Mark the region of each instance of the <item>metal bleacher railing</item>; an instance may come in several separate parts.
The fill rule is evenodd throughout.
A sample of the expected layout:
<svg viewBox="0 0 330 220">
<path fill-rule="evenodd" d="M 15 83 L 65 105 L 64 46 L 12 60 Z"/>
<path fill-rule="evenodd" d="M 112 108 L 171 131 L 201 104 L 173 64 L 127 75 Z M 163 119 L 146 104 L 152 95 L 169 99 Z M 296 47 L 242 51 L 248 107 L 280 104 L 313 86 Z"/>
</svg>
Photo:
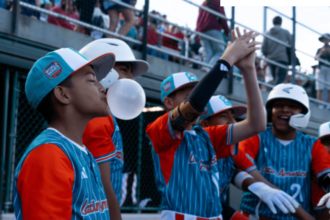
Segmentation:
<svg viewBox="0 0 330 220">
<path fill-rule="evenodd" d="M 14 0 L 13 4 L 19 5 L 26 8 L 74 23 L 90 29 L 95 30 L 137 45 L 144 47 L 143 53 L 146 53 L 146 48 L 152 49 L 160 53 L 163 53 L 196 64 L 207 67 L 212 67 L 211 65 L 189 57 L 188 52 L 188 42 L 187 38 L 181 39 L 165 33 L 158 33 L 160 39 L 163 36 L 179 42 L 185 45 L 183 53 L 182 52 L 162 47 L 161 43 L 154 45 L 147 44 L 145 40 L 143 42 L 96 26 L 73 19 L 64 15 L 55 13 L 48 10 L 25 3 L 18 0 Z M 138 152 L 134 153 L 137 158 L 131 161 L 137 161 L 137 172 L 139 176 L 142 168 L 146 169 L 142 162 L 151 158 L 142 158 L 142 152 L 148 143 L 144 133 L 146 123 L 151 120 L 154 120 L 157 115 L 164 113 L 160 111 L 155 113 L 146 112 L 129 124 L 119 121 L 119 125 L 123 131 L 131 129 L 137 126 L 137 132 L 131 132 L 128 134 L 137 133 L 140 135 L 136 138 L 138 141 Z M 285 17 L 293 21 L 293 28 L 292 45 L 274 38 L 264 33 L 260 34 L 264 37 L 274 41 L 286 47 L 291 48 L 291 57 L 295 56 L 294 52 L 297 51 L 313 58 L 323 63 L 330 65 L 330 63 L 322 59 L 315 57 L 295 48 L 295 25 L 298 24 L 320 35 L 323 35 L 295 20 L 295 7 L 293 7 L 293 16 L 292 18 L 268 7 L 264 7 L 264 16 L 266 21 L 267 9 L 272 10 Z M 149 17 L 164 22 L 185 31 L 196 35 L 201 38 L 204 38 L 222 45 L 226 45 L 226 43 L 217 39 L 174 23 L 148 12 L 148 10 L 140 10 L 130 5 L 117 0 L 107 0 L 122 6 L 144 14 L 145 21 Z M 232 7 L 232 17 L 228 18 L 222 14 L 213 10 L 199 5 L 189 0 L 181 0 L 187 3 L 227 20 L 231 23 L 230 28 L 234 30 L 235 24 L 250 30 L 252 29 L 243 24 L 235 21 L 235 7 Z M 274 61 L 261 56 L 256 56 L 264 61 L 286 69 L 292 72 L 292 82 L 295 83 L 295 74 L 305 77 L 311 80 L 318 81 L 330 86 L 330 83 L 310 77 L 297 71 L 293 66 L 295 66 L 295 59 L 292 59 L 291 68 Z M 42 123 L 42 117 L 35 115 L 34 111 L 28 111 L 28 107 L 21 107 L 21 115 L 17 123 L 22 124 L 30 120 L 38 119 L 41 128 Z M 23 128 L 18 128 L 17 134 L 17 141 L 18 145 L 26 145 L 35 137 L 31 135 L 27 139 L 25 133 L 23 133 Z M 148 208 L 134 207 L 122 207 L 121 210 L 138 211 L 159 211 L 158 203 L 152 207 Z M 15 73 L 15 82 L 19 83 L 13 86 L 15 90 L 17 86 L 24 91 L 24 76 L 18 76 L 18 73 Z M 5 212 L 8 211 L 12 201 L 9 195 L 10 187 L 7 183 L 5 198 Z M 28 106 L 24 97 L 15 93 L 18 97 L 19 103 L 11 108 L 17 110 L 18 106 Z M 123 133 L 123 139 L 128 141 L 124 145 L 133 146 L 137 143 L 131 141 L 128 137 L 124 137 L 127 134 Z M 264 82 L 258 80 L 258 83 L 270 88 L 274 87 L 274 85 Z M 322 104 L 328 105 L 330 104 L 310 97 L 311 101 Z M 18 149 L 14 148 L 10 150 L 19 157 Z M 233 72 L 233 76 L 242 78 L 242 75 Z M 149 8 L 148 4 L 149 0 L 145 0 L 145 9 Z M 12 181 L 8 171 L 7 176 L 7 182 Z M 148 33 L 144 25 L 144 37 Z M 9 80 L 9 70 L 6 74 L 6 80 Z M 232 88 L 233 80 L 227 80 Z M 138 187 L 137 192 L 138 197 L 141 193 Z M 144 178 L 138 177 L 138 181 Z M 17 133 L 14 130 L 10 133 Z M 34 131 L 37 134 L 39 130 Z M 1 208 L 1 200 L 0 202 L 0 210 Z M 264 26 L 264 31 L 267 29 Z M 13 124 L 12 128 L 15 129 Z M 22 135 L 19 135 L 21 131 Z"/>
</svg>

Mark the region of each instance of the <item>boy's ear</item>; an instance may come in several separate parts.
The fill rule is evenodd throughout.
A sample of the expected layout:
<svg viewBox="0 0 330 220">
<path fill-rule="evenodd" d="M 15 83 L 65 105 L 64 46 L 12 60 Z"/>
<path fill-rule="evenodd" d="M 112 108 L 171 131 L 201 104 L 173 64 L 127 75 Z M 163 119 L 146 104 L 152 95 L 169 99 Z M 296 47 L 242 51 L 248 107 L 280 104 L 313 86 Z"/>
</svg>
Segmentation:
<svg viewBox="0 0 330 220">
<path fill-rule="evenodd" d="M 201 120 L 200 123 L 201 126 L 204 127 L 208 127 L 208 123 L 207 120 Z"/>
<path fill-rule="evenodd" d="M 54 96 L 56 100 L 60 103 L 64 105 L 66 105 L 70 104 L 71 100 L 70 102 L 70 98 L 69 89 L 66 87 L 60 86 L 56 86 L 54 89 Z"/>
<path fill-rule="evenodd" d="M 171 110 L 175 107 L 173 107 L 174 104 L 173 99 L 169 98 L 170 97 L 165 97 L 164 99 L 164 103 L 165 109 L 170 110 Z"/>
</svg>

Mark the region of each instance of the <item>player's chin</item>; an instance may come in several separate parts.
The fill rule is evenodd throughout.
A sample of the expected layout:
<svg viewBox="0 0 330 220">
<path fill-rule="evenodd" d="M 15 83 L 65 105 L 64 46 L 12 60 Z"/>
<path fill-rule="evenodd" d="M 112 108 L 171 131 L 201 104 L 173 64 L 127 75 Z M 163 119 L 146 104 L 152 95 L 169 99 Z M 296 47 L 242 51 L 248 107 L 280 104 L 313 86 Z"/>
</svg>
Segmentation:
<svg viewBox="0 0 330 220">
<path fill-rule="evenodd" d="M 98 108 L 97 109 L 97 116 L 100 117 L 106 117 L 110 115 L 110 111 L 108 106 L 107 103 L 102 101 L 98 106 L 100 107 Z"/>
</svg>

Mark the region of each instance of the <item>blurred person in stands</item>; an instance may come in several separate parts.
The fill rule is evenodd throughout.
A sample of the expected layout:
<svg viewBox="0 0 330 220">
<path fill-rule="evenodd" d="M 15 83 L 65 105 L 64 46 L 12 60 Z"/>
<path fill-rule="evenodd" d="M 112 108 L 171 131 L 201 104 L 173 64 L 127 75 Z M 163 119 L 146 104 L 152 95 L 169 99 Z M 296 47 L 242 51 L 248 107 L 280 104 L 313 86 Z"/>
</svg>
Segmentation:
<svg viewBox="0 0 330 220">
<path fill-rule="evenodd" d="M 75 13 L 74 14 L 74 9 L 72 0 L 61 0 L 61 6 L 55 6 L 52 8 L 51 9 L 52 12 L 58 13 L 77 20 L 79 19 L 79 15 Z M 62 27 L 67 29 L 74 30 L 75 26 L 74 24 L 68 21 L 58 18 L 50 16 L 48 18 L 48 23 L 54 24 L 54 25 Z"/>
<path fill-rule="evenodd" d="M 288 66 L 289 62 L 288 52 L 287 51 L 287 47 L 272 40 L 267 38 L 264 38 L 262 47 L 262 51 L 264 56 L 269 59 L 277 62 L 283 65 Z M 286 30 L 281 27 L 282 21 L 282 17 L 276 16 L 273 20 L 274 27 L 269 30 L 266 34 L 272 37 L 291 45 L 291 34 Z M 288 72 L 287 70 L 277 66 L 269 63 L 270 70 L 273 77 L 273 84 L 276 85 L 284 82 Z"/>
<path fill-rule="evenodd" d="M 75 2 L 77 9 L 79 13 L 79 21 L 90 24 L 92 24 L 92 18 L 96 2 L 98 1 L 96 0 L 75 0 Z M 90 30 L 80 25 L 76 25 L 74 31 L 81 33 L 90 34 Z"/>
<path fill-rule="evenodd" d="M 256 58 L 255 61 L 255 65 L 257 76 L 258 81 L 265 82 L 265 74 L 266 76 L 265 69 L 265 65 L 264 67 L 261 63 L 261 59 L 260 58 Z M 259 88 L 264 91 L 266 91 L 267 90 L 264 85 L 260 84 L 259 83 Z"/>
<path fill-rule="evenodd" d="M 49 0 L 36 0 L 36 5 L 41 8 L 43 8 L 47 10 L 50 10 L 52 7 L 52 2 Z M 40 19 L 41 21 L 45 21 L 46 22 L 48 18 L 48 16 L 46 14 L 42 13 L 40 13 Z"/>
<path fill-rule="evenodd" d="M 23 7 L 20 7 L 20 12 L 21 14 L 29 17 L 35 19 L 39 19 L 40 15 L 40 13 L 36 11 Z M 23 2 L 27 3 L 31 5 L 36 6 L 36 0 L 20 0 Z M 10 9 L 10 11 L 13 11 L 13 4 Z"/>
<path fill-rule="evenodd" d="M 118 31 L 118 34 L 126 36 L 125 35 L 131 30 L 135 23 L 135 15 L 133 10 L 109 1 L 103 0 L 103 6 L 105 10 L 108 14 L 110 18 L 110 25 L 109 30 L 113 32 L 116 32 L 120 17 L 120 14 L 122 14 L 125 20 L 125 21 Z M 136 4 L 136 0 L 121 0 L 121 2 L 135 6 Z M 107 37 L 111 37 L 113 36 L 109 36 Z"/>
<path fill-rule="evenodd" d="M 1 0 L 0 1 L 0 8 L 9 9 L 10 5 L 9 1 Z"/>
<path fill-rule="evenodd" d="M 229 35 L 229 30 L 227 22 L 225 19 L 222 19 L 202 9 L 199 9 L 199 13 L 197 21 L 197 25 L 196 29 L 197 31 L 216 39 L 224 42 L 225 40 L 221 31 L 224 30 L 227 39 Z M 205 57 L 204 63 L 205 62 L 213 66 L 218 59 L 223 53 L 225 49 L 225 46 L 209 40 L 204 38 L 200 38 L 202 44 L 205 50 L 204 58 Z M 220 0 L 205 0 L 202 5 L 203 6 L 211 9 L 224 15 L 225 15 L 224 8 L 220 6 Z M 208 69 L 205 66 L 202 70 L 207 73 Z"/>
<path fill-rule="evenodd" d="M 319 38 L 319 42 L 320 40 L 323 44 L 324 43 L 323 47 L 318 49 L 316 55 L 316 57 L 324 60 L 328 62 L 330 62 L 330 44 L 329 46 L 330 38 L 330 34 L 325 34 Z M 319 62 L 319 71 L 316 71 L 316 73 L 315 78 L 321 80 L 325 81 L 330 84 L 330 65 Z M 324 84 L 320 82 L 316 81 L 317 99 L 323 101 L 324 101 L 324 90 L 327 90 L 327 102 L 330 103 L 330 86 Z M 325 107 L 324 105 L 320 104 L 319 103 L 319 108 L 322 109 L 326 109 L 330 110 L 330 106 L 329 105 Z"/>
</svg>

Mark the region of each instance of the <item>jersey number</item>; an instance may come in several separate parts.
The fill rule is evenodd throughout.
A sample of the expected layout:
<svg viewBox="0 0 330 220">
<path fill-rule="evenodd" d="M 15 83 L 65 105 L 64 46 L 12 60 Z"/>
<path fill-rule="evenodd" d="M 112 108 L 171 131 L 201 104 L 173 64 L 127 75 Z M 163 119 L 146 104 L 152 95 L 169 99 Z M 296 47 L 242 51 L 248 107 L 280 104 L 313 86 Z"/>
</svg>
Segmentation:
<svg viewBox="0 0 330 220">
<path fill-rule="evenodd" d="M 301 191 L 301 186 L 299 184 L 295 183 L 291 185 L 290 190 L 294 191 L 295 190 L 296 190 L 292 197 L 297 200 L 298 200 L 297 198 L 299 194 L 299 198 L 300 202 L 303 202 L 304 200 L 302 195 L 300 191 Z"/>
</svg>

